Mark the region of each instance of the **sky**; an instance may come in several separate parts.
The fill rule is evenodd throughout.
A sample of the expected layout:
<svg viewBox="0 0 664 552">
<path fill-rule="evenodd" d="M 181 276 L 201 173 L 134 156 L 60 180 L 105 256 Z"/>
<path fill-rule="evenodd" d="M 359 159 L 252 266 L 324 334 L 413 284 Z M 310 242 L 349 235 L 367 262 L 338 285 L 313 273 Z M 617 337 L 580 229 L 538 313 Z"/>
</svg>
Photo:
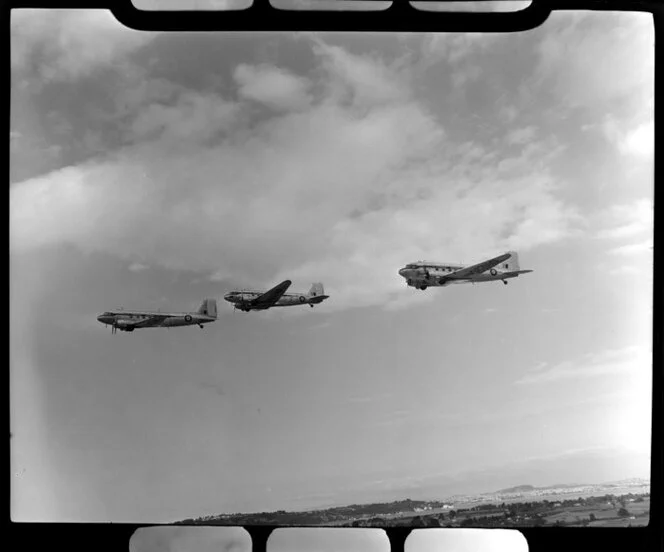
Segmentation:
<svg viewBox="0 0 664 552">
<path fill-rule="evenodd" d="M 653 201 L 653 27 L 648 14 L 559 12 L 537 29 L 518 34 L 148 33 L 125 29 L 106 11 L 14 10 L 11 25 L 10 232 L 10 342 L 12 513 L 13 520 L 65 521 L 166 522 L 221 513 L 307 509 L 361 502 L 443 498 L 458 493 L 486 492 L 521 484 L 592 483 L 650 475 Z M 420 290 L 407 287 L 397 270 L 418 259 L 471 263 L 517 249 L 522 268 L 535 271 L 511 281 Z M 95 317 L 110 308 L 193 310 L 208 296 L 219 300 L 219 320 L 203 328 L 149 329 L 113 335 Z M 224 293 L 238 287 L 267 288 L 288 277 L 298 292 L 321 280 L 330 298 L 318 307 L 239 313 L 223 300 Z"/>
</svg>

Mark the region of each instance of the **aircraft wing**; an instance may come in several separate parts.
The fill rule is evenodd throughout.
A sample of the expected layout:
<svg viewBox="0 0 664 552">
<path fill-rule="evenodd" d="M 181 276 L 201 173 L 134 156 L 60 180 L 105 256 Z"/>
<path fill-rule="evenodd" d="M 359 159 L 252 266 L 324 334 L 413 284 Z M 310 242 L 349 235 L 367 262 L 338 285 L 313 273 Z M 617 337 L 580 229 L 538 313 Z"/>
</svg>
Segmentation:
<svg viewBox="0 0 664 552">
<path fill-rule="evenodd" d="M 248 302 L 249 307 L 261 309 L 266 309 L 274 305 L 284 294 L 292 282 L 290 280 L 286 280 L 272 288 L 263 294 Z"/>
<path fill-rule="evenodd" d="M 451 279 L 459 279 L 482 273 L 492 268 L 498 264 L 511 257 L 511 253 L 506 253 L 497 257 L 463 268 L 444 276 L 444 280 Z"/>
<path fill-rule="evenodd" d="M 130 324 L 126 324 L 127 327 L 140 328 L 153 327 L 158 325 L 162 323 L 165 319 L 170 317 L 170 315 L 162 314 L 151 314 L 146 316 L 146 318 Z"/>
</svg>

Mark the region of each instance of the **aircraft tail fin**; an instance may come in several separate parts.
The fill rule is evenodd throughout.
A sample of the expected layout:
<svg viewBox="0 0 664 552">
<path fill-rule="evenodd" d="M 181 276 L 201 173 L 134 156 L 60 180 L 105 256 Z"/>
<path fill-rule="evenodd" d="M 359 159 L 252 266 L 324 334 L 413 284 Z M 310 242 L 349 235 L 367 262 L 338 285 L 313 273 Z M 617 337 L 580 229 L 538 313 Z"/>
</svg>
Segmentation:
<svg viewBox="0 0 664 552">
<path fill-rule="evenodd" d="M 324 295 L 324 288 L 322 283 L 313 283 L 308 293 L 310 297 L 314 297 Z"/>
<path fill-rule="evenodd" d="M 511 272 L 520 270 L 519 261 L 517 252 L 513 251 L 509 251 L 510 256 L 511 257 L 501 263 L 497 268 L 499 268 L 503 271 L 507 271 Z"/>
<path fill-rule="evenodd" d="M 216 318 L 217 316 L 217 304 L 215 299 L 204 299 L 202 303 L 197 312 L 204 315 L 210 316 Z"/>
</svg>

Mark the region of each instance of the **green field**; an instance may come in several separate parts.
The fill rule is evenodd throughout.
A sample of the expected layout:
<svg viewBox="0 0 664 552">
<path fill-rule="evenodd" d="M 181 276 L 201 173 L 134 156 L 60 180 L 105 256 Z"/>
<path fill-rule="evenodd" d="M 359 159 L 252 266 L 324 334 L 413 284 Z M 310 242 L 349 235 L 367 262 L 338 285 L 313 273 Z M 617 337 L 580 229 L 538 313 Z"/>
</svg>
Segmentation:
<svg viewBox="0 0 664 552">
<path fill-rule="evenodd" d="M 588 527 L 626 527 L 630 525 L 635 526 L 646 526 L 649 522 L 650 498 L 645 498 L 643 502 L 638 502 L 626 503 L 626 508 L 631 516 L 623 518 L 618 517 L 616 508 L 610 505 L 582 506 L 567 508 L 560 508 L 556 511 L 545 517 L 547 525 L 552 525 L 559 521 L 567 525 L 581 525 L 583 519 L 589 518 L 591 513 L 597 518 L 588 524 Z"/>
</svg>

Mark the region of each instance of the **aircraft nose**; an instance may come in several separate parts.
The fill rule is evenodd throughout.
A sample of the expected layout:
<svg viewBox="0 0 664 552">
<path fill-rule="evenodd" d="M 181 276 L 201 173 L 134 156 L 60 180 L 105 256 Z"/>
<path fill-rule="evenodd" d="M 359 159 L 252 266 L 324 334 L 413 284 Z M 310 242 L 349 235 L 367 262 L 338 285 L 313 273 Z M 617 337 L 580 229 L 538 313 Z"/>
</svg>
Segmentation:
<svg viewBox="0 0 664 552">
<path fill-rule="evenodd" d="M 402 277 L 406 277 L 406 273 L 407 269 L 405 268 L 403 268 L 398 271 L 398 272 Z"/>
<path fill-rule="evenodd" d="M 99 315 L 97 318 L 98 321 L 102 323 L 107 324 L 111 323 L 110 317 L 109 316 Z"/>
</svg>

